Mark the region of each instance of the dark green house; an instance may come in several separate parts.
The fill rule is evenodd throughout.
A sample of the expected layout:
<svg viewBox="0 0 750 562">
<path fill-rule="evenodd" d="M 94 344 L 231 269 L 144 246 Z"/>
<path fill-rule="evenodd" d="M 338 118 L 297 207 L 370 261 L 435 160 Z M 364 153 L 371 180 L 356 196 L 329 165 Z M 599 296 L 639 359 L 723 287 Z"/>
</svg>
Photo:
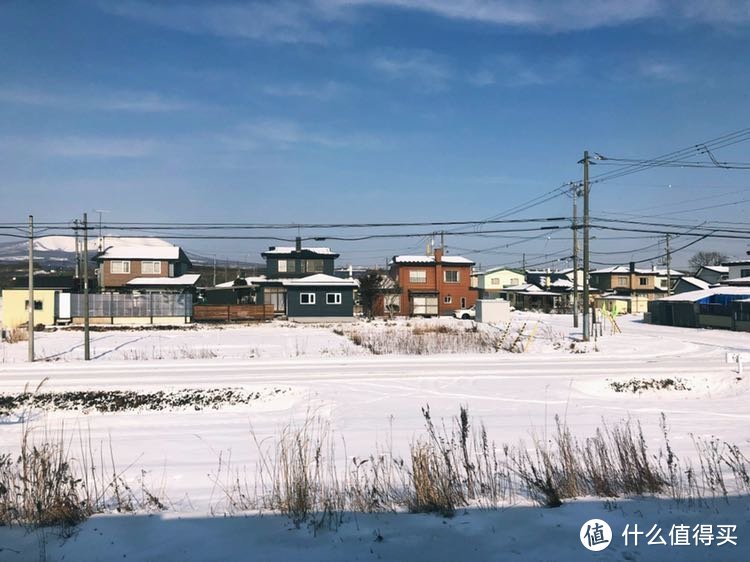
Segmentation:
<svg viewBox="0 0 750 562">
<path fill-rule="evenodd" d="M 323 274 L 317 274 L 307 277 L 284 281 L 283 284 L 286 290 L 287 317 L 291 320 L 320 320 L 353 318 L 354 304 L 354 291 L 358 285 L 354 279 L 344 279 Z"/>
</svg>

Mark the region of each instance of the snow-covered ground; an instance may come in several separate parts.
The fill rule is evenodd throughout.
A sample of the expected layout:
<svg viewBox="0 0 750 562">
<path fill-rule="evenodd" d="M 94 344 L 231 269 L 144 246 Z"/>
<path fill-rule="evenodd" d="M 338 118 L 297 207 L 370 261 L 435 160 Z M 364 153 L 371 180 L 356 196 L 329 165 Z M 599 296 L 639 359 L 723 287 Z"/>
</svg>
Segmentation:
<svg viewBox="0 0 750 562">
<path fill-rule="evenodd" d="M 58 411 L 33 414 L 34 425 L 84 432 L 97 447 L 112 448 L 117 464 L 134 483 L 143 476 L 167 496 L 173 511 L 160 516 L 98 516 L 85 523 L 71 540 L 48 540 L 48 559 L 103 560 L 305 559 L 310 560 L 388 559 L 393 560 L 517 559 L 522 560 L 750 560 L 750 504 L 744 497 L 703 510 L 661 499 L 572 501 L 557 510 L 517 506 L 499 511 L 469 511 L 449 520 L 423 515 L 352 515 L 338 530 L 313 537 L 309 529 L 291 530 L 289 522 L 280 517 L 206 518 L 208 511 L 221 512 L 222 495 L 215 485 L 220 460 L 253 473 L 258 456 L 250 430 L 260 439 L 276 436 L 284 424 L 312 413 L 328 420 L 346 444 L 345 458 L 370 454 L 386 443 L 403 456 L 424 426 L 420 408 L 429 403 L 433 418 L 456 416 L 460 405 L 467 405 L 475 421 L 483 421 L 493 441 L 511 443 L 550 431 L 558 414 L 578 436 L 591 435 L 600 424 L 630 418 L 640 419 L 649 442 L 658 443 L 660 413 L 667 415 L 671 442 L 678 455 L 693 455 L 692 436 L 716 436 L 736 444 L 750 457 L 749 377 L 724 361 L 726 351 L 750 351 L 750 334 L 650 326 L 633 316 L 619 319 L 622 334 L 604 336 L 575 353 L 570 351 L 571 317 L 516 312 L 515 324 L 535 334 L 527 352 L 414 356 L 373 356 L 328 326 L 289 325 L 285 323 L 186 330 L 93 332 L 91 362 L 82 362 L 82 332 L 70 331 L 37 334 L 37 355 L 48 360 L 26 365 L 26 344 L 2 344 L 0 351 L 0 393 L 16 393 L 45 381 L 45 391 L 99 389 L 165 390 L 230 387 L 262 392 L 262 400 L 217 410 L 133 411 L 110 413 Z M 660 523 L 666 534 L 671 524 L 737 524 L 738 546 L 688 547 L 624 546 L 619 535 L 626 525 Z M 581 547 L 577 531 L 591 515 L 609 521 L 616 535 L 613 546 L 597 554 Z M 19 530 L 0 529 L 0 560 L 37 559 L 38 539 Z M 615 392 L 609 383 L 635 378 L 680 379 L 690 390 L 649 390 L 638 394 Z M 17 451 L 22 427 L 12 418 L 0 426 L 0 449 Z M 347 329 L 384 330 L 386 325 L 360 323 Z M 464 326 L 463 321 L 442 319 L 432 321 Z"/>
</svg>

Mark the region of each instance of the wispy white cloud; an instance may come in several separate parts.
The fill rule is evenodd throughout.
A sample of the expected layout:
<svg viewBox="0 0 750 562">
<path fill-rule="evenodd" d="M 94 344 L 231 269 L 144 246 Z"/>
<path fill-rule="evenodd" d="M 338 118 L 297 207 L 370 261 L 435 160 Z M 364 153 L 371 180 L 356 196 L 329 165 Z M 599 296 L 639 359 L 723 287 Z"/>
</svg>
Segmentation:
<svg viewBox="0 0 750 562">
<path fill-rule="evenodd" d="M 372 60 L 372 67 L 390 80 L 407 80 L 420 90 L 431 92 L 445 90 L 450 82 L 455 78 L 455 74 L 448 62 L 435 53 L 427 50 L 396 50 L 376 54 Z"/>
<path fill-rule="evenodd" d="M 367 133 L 354 133 L 346 131 L 335 131 L 318 129 L 305 126 L 293 120 L 281 119 L 266 119 L 243 124 L 233 131 L 218 135 L 218 139 L 228 150 L 254 151 L 268 148 L 285 150 L 297 147 L 319 147 L 331 149 L 342 149 L 346 148 L 361 149 L 381 149 L 390 144 L 384 137 Z"/>
<path fill-rule="evenodd" d="M 644 79 L 678 83 L 690 81 L 691 76 L 685 67 L 678 63 L 662 59 L 657 58 L 653 59 L 642 59 L 637 61 L 634 73 L 639 77 Z"/>
<path fill-rule="evenodd" d="M 73 109 L 150 113 L 182 111 L 197 108 L 198 104 L 174 98 L 151 92 L 89 92 L 65 93 L 40 90 L 32 88 L 8 85 L 0 87 L 0 102 L 16 104 Z"/>
<path fill-rule="evenodd" d="M 10 153 L 15 152 L 33 156 L 72 158 L 123 158 L 128 159 L 152 156 L 159 150 L 160 143 L 152 139 L 97 136 L 62 135 L 57 136 L 8 136 L 0 137 L 0 147 L 6 152 Z"/>
<path fill-rule="evenodd" d="M 115 2 L 101 2 L 100 7 L 108 12 L 140 21 L 189 33 L 260 40 L 287 43 L 326 43 L 326 34 L 317 26 L 333 15 L 332 9 L 314 3 L 294 2 L 284 0 L 264 3 L 215 2 L 197 3 L 177 2 L 163 3 L 141 0 Z"/>
<path fill-rule="evenodd" d="M 395 8 L 423 12 L 450 19 L 480 22 L 485 24 L 552 32 L 581 30 L 622 25 L 645 20 L 670 20 L 716 24 L 740 24 L 750 22 L 750 6 L 746 0 L 717 0 L 710 2 L 698 0 L 599 0 L 593 3 L 580 0 L 316 0 L 320 3 L 330 5 L 356 7 L 362 6 L 375 7 L 389 6 Z"/>
<path fill-rule="evenodd" d="M 329 81 L 317 86 L 299 84 L 271 85 L 265 86 L 262 90 L 265 94 L 276 97 L 299 98 L 305 98 L 314 99 L 322 101 L 327 101 L 339 97 L 349 88 L 335 81 Z"/>
<path fill-rule="evenodd" d="M 539 58 L 523 57 L 518 54 L 509 53 L 488 58 L 482 63 L 480 70 L 468 75 L 468 82 L 478 87 L 496 85 L 508 87 L 542 86 L 576 79 L 581 73 L 585 62 L 578 57 L 572 56 Z"/>
</svg>

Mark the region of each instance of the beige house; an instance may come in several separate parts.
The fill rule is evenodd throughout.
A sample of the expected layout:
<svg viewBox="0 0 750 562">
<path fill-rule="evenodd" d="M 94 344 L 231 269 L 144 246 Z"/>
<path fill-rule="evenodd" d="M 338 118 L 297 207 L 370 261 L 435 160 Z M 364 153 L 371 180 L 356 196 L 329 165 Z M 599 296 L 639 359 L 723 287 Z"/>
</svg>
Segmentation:
<svg viewBox="0 0 750 562">
<path fill-rule="evenodd" d="M 636 268 L 632 262 L 630 266 L 618 266 L 595 270 L 590 273 L 590 285 L 603 293 L 598 299 L 597 306 L 615 307 L 621 310 L 625 306 L 628 313 L 642 313 L 648 311 L 648 302 L 665 297 L 669 294 L 670 277 L 673 288 L 677 281 L 686 274 L 678 271 L 661 269 L 654 267 L 650 269 Z M 614 297 L 608 299 L 602 297 Z"/>
<path fill-rule="evenodd" d="M 498 267 L 481 272 L 477 272 L 471 277 L 476 278 L 474 286 L 479 292 L 479 299 L 485 299 L 500 298 L 500 294 L 504 288 L 518 286 L 525 283 L 524 273 L 521 271 L 502 267 Z"/>
</svg>

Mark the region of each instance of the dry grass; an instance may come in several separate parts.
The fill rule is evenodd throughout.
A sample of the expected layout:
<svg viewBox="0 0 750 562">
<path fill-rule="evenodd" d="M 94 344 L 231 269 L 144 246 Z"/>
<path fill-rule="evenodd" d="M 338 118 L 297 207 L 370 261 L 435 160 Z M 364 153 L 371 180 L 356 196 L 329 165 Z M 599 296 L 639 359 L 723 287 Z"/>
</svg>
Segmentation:
<svg viewBox="0 0 750 562">
<path fill-rule="evenodd" d="M 12 344 L 21 342 L 28 341 L 28 330 L 23 328 L 16 328 L 5 331 L 5 341 Z"/>
</svg>

